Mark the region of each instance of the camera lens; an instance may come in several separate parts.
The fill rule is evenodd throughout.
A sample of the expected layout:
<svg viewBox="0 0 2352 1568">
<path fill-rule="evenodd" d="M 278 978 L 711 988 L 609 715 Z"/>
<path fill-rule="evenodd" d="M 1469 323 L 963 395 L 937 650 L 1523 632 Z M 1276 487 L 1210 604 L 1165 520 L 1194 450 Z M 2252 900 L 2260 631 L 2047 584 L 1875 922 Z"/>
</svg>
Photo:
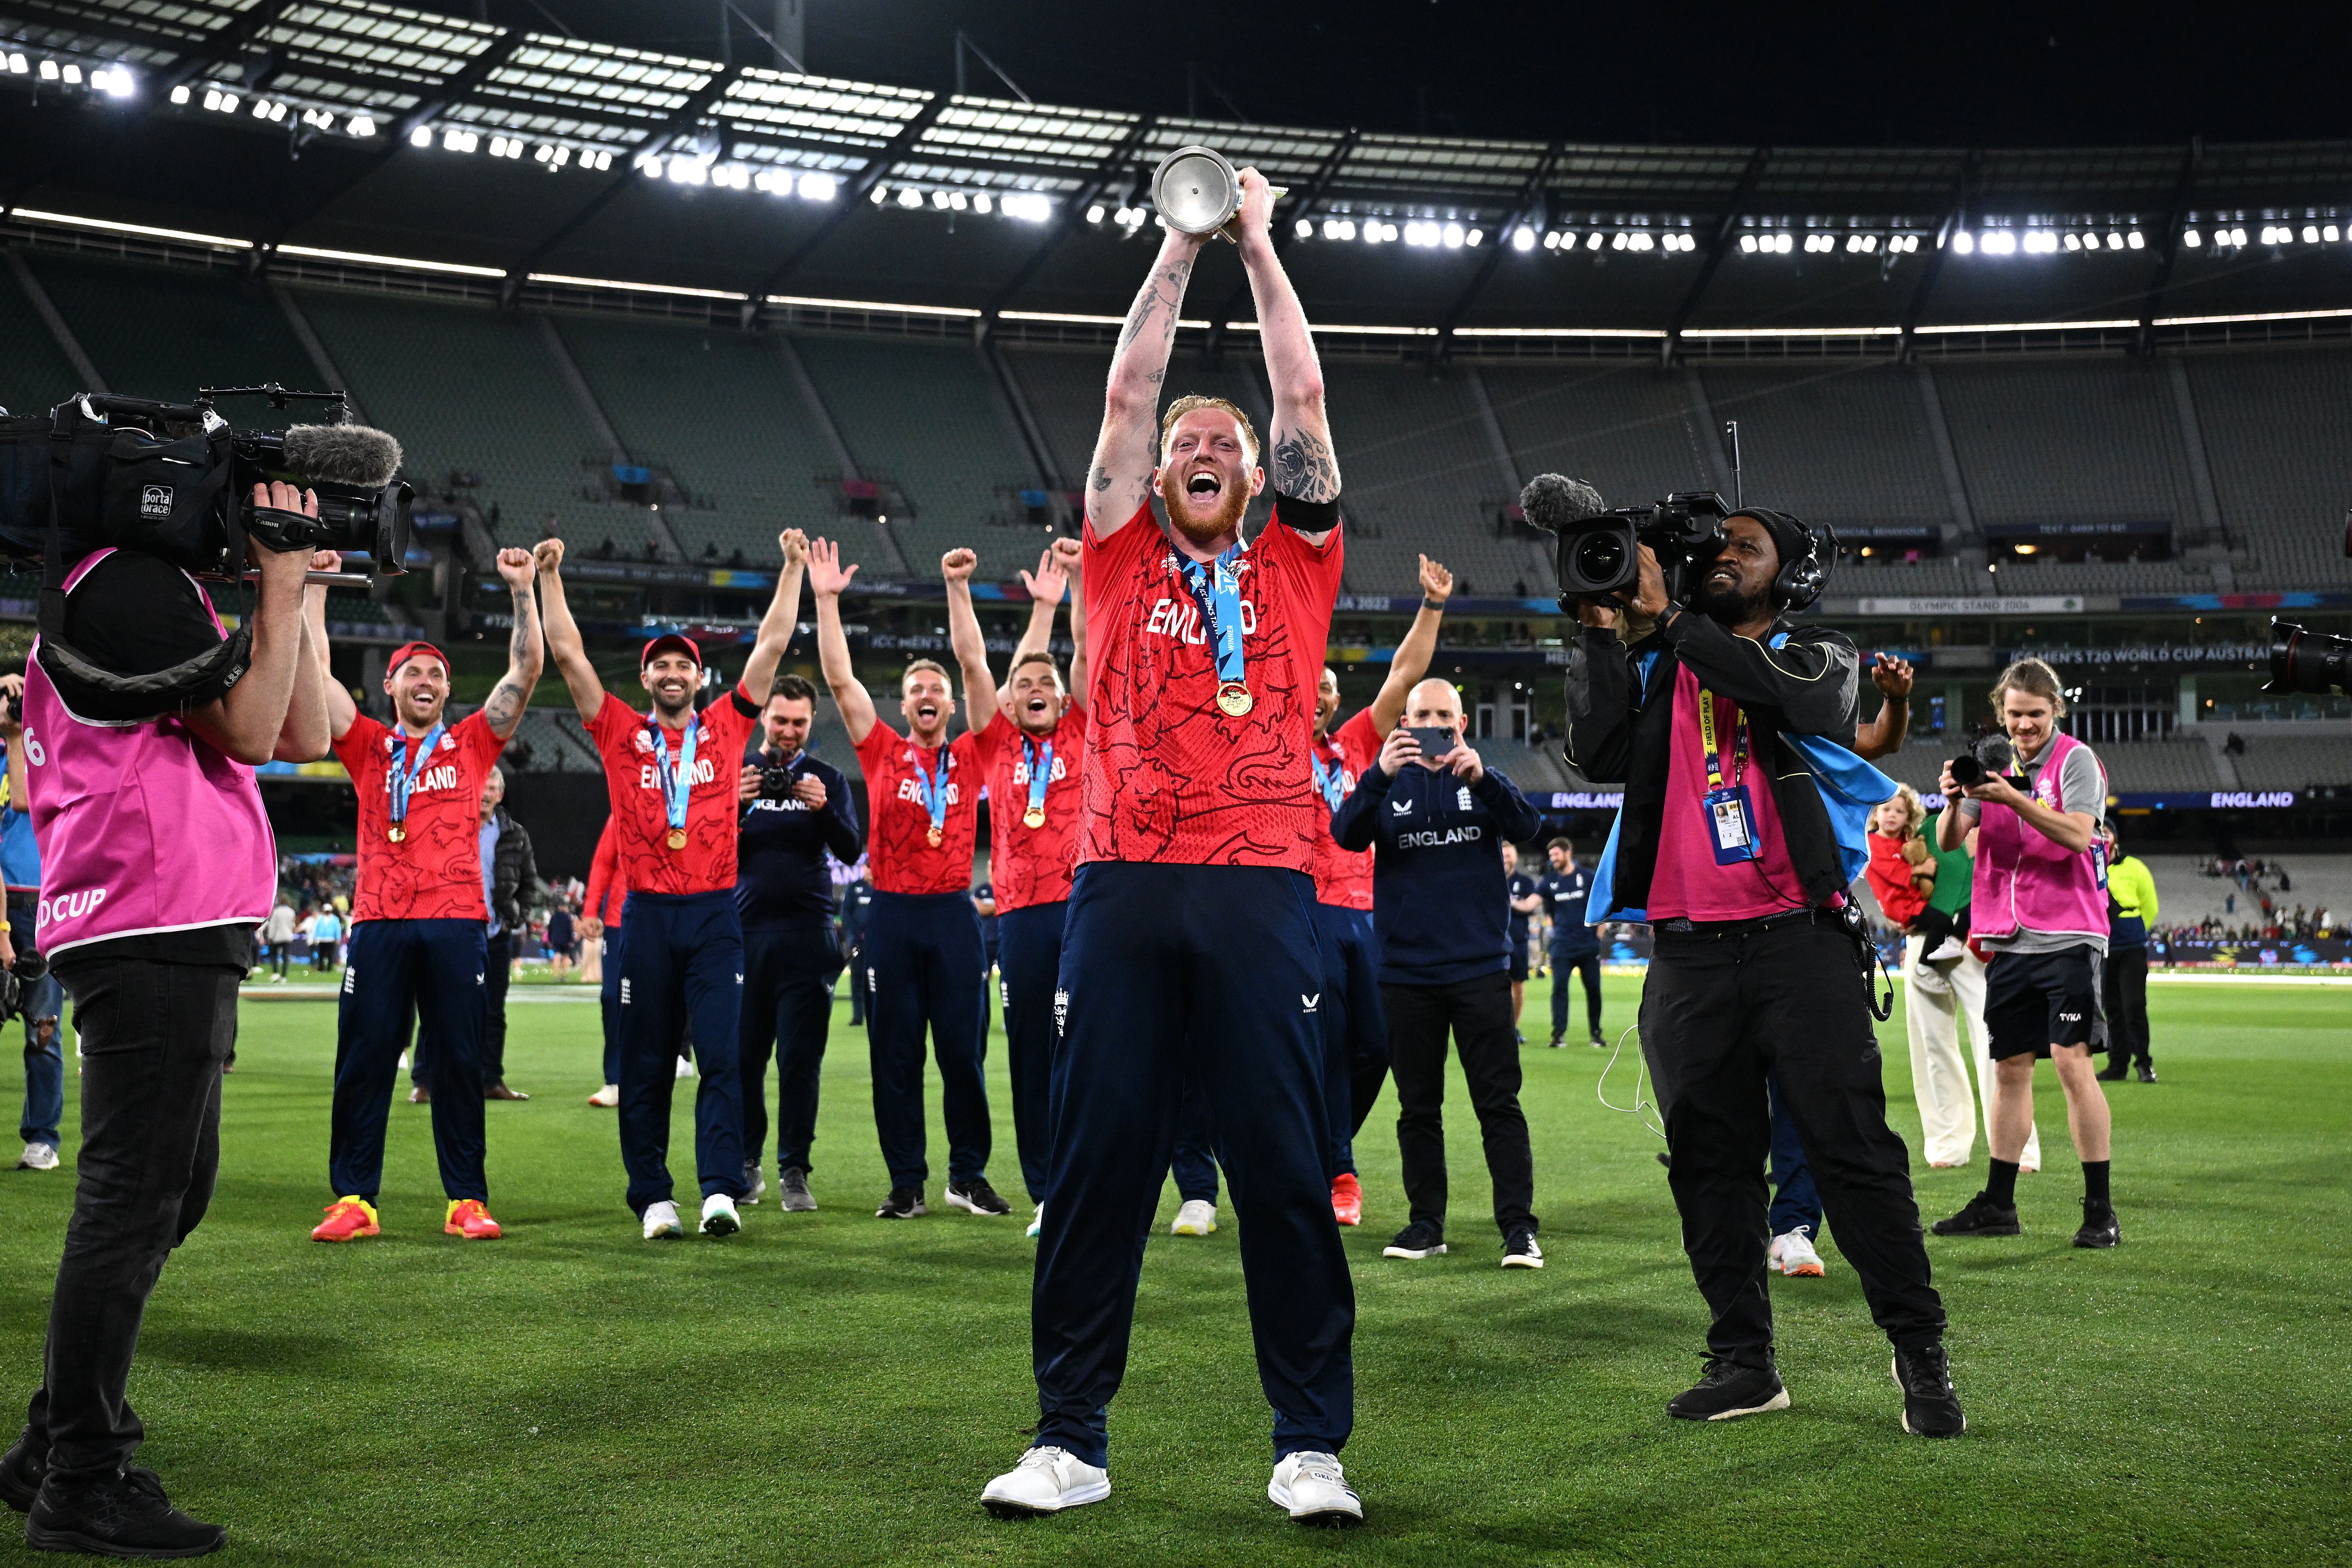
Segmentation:
<svg viewBox="0 0 2352 1568">
<path fill-rule="evenodd" d="M 2273 620 L 2268 681 L 2262 689 L 2265 693 L 2301 693 L 2319 695 L 2352 689 L 2352 638 L 2309 630 L 2298 625 Z"/>
<path fill-rule="evenodd" d="M 1589 589 L 1612 588 L 1623 574 L 1629 556 L 1623 536 L 1616 531 L 1589 533 L 1575 543 L 1570 563 L 1578 586 Z"/>
<path fill-rule="evenodd" d="M 1986 768 L 1974 755 L 1964 753 L 1951 759 L 1948 763 L 1949 771 L 1956 784 L 1964 789 L 1982 784 L 1988 776 Z"/>
</svg>

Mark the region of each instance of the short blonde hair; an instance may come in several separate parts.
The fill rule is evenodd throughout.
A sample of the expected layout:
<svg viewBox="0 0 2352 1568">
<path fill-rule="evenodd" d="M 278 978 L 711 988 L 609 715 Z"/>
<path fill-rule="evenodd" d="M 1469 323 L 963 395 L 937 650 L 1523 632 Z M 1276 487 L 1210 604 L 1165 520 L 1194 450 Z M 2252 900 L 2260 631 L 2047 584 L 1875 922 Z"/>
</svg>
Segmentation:
<svg viewBox="0 0 2352 1568">
<path fill-rule="evenodd" d="M 920 658 L 909 662 L 903 669 L 901 679 L 901 690 L 903 696 L 907 680 L 918 671 L 935 671 L 952 687 L 952 679 L 944 666 L 936 660 L 926 658 Z"/>
<path fill-rule="evenodd" d="M 1177 423 L 1187 414 L 1203 408 L 1211 408 L 1228 414 L 1237 422 L 1253 467 L 1257 465 L 1260 448 L 1257 434 L 1249 417 L 1239 406 L 1225 399 L 1202 395 L 1187 395 L 1172 401 L 1163 415 L 1161 426 L 1160 457 L 1164 463 Z"/>
<path fill-rule="evenodd" d="M 1909 837 L 1919 833 L 1926 818 L 1927 813 L 1920 793 L 1909 784 L 1900 784 L 1895 795 L 1882 805 L 1892 803 L 1900 805 L 1906 815 L 1906 827 L 1904 837 Z"/>
<path fill-rule="evenodd" d="M 2003 671 L 1991 690 L 1990 702 L 1997 717 L 2003 712 L 2006 691 L 2013 689 L 2042 698 L 2052 704 L 2054 717 L 2063 717 L 2068 710 L 2060 679 L 2053 668 L 2040 658 L 2019 658 Z"/>
</svg>

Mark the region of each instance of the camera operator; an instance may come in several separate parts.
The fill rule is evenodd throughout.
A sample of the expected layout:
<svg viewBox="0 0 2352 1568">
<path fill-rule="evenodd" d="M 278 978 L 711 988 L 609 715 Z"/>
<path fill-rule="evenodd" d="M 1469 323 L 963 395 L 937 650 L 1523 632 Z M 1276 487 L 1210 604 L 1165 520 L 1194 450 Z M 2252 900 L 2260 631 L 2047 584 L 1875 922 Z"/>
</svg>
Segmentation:
<svg viewBox="0 0 2352 1568">
<path fill-rule="evenodd" d="M 745 1182 L 752 1202 L 765 1192 L 761 1163 L 769 1128 L 764 1083 L 772 1054 L 778 1073 L 777 1156 L 781 1207 L 791 1213 L 815 1209 L 807 1184 L 834 987 L 844 963 L 834 929 L 835 898 L 825 855 L 850 864 L 859 853 L 860 831 L 854 797 L 841 772 L 805 751 L 817 699 L 814 686 L 801 675 L 778 677 L 761 713 L 761 745 L 745 758 L 740 785 L 744 802 L 735 896 L 744 940 L 744 986 L 738 1066 L 743 1086 Z M 787 565 L 791 607 L 795 616 L 802 569 L 798 562 Z"/>
<path fill-rule="evenodd" d="M 1632 603 L 1585 600 L 1567 686 L 1570 760 L 1590 778 L 1625 781 L 1612 865 L 1593 896 L 1599 918 L 1649 920 L 1656 939 L 1640 1011 L 1640 1034 L 1665 1123 L 1672 1184 L 1696 1280 L 1714 1316 L 1702 1380 L 1667 1405 L 1675 1417 L 1718 1420 L 1787 1406 L 1790 1398 L 1776 1370 L 1766 1273 L 1767 1192 L 1763 1173 L 1772 1137 L 1767 1079 L 1788 1103 L 1829 1213 L 1878 1324 L 1895 1346 L 1908 1431 L 1954 1436 L 1965 1425 L 1946 1369 L 1943 1304 L 1932 1286 L 1903 1142 L 1889 1128 L 1868 996 L 1865 946 L 1843 907 L 1847 879 L 1826 802 L 1791 734 L 1850 743 L 1855 733 L 1858 658 L 1849 639 L 1825 627 L 1783 622 L 1781 612 L 1818 592 L 1823 540 L 1793 517 L 1742 511 L 1724 519 L 1719 545 L 1694 563 L 1691 606 L 1670 602 L 1655 552 L 1642 545 Z"/>
<path fill-rule="evenodd" d="M 36 641 L 26 675 L 23 736 L 33 817 L 47 855 L 37 936 L 73 1000 L 82 1054 L 82 1131 L 75 1204 L 58 1269 L 41 1389 L 31 1398 L 26 1431 L 0 1462 L 0 1500 L 29 1511 L 28 1545 L 121 1555 L 188 1555 L 217 1548 L 227 1532 L 174 1510 L 152 1471 L 130 1468 L 144 1428 L 123 1397 L 145 1304 L 166 1258 L 205 1216 L 216 1176 L 222 1066 L 235 1044 L 237 985 L 254 962 L 254 937 L 276 894 L 276 850 L 253 769 L 268 760 L 316 761 L 330 742 L 321 667 L 308 647 L 302 605 L 309 552 L 272 552 L 253 538 L 247 547 L 260 572 L 247 668 L 216 698 L 142 721 L 89 722 L 75 715 Z M 194 578 L 155 555 L 101 548 L 64 574 L 61 641 L 114 677 L 157 676 L 215 651 L 228 636 Z M 256 489 L 255 506 L 316 516 L 316 498 L 278 483 Z"/>
<path fill-rule="evenodd" d="M 2074 1246 L 2104 1249 L 2121 1239 L 2110 1192 L 2110 1111 L 2089 1058 L 2106 1045 L 2101 981 L 2109 932 L 2104 854 L 2096 830 L 2105 809 L 2106 774 L 2089 747 L 2056 728 L 2067 708 L 2058 677 L 2046 662 L 2030 658 L 2012 664 L 1993 686 L 1992 700 L 2009 744 L 1945 764 L 1939 786 L 1955 805 L 1938 816 L 1938 843 L 1957 848 L 1973 827 L 1978 837 L 1972 889 L 1972 939 L 1990 953 L 1984 1009 L 1995 1073 L 1989 1184 L 1960 1212 L 1935 1225 L 1937 1236 L 2021 1235 L 2014 1187 L 2032 1113 L 2035 1059 L 2052 1058 L 2067 1101 L 2070 1127 L 2084 1175 L 2084 1218 Z M 1963 786 L 1955 776 L 1956 762 L 1972 760 L 1980 781 Z"/>
<path fill-rule="evenodd" d="M 22 720 L 23 676 L 0 675 L 0 744 L 6 752 L 5 783 L 0 783 L 0 869 L 6 885 L 7 938 L 20 958 L 36 953 L 34 926 L 40 885 L 40 855 L 31 816 Z M 26 982 L 21 1005 L 25 1036 L 26 1093 L 19 1131 L 25 1145 L 16 1168 L 37 1171 L 54 1170 L 59 1163 L 60 1126 L 63 1111 L 62 989 L 55 974 L 44 972 L 38 979 Z"/>
</svg>

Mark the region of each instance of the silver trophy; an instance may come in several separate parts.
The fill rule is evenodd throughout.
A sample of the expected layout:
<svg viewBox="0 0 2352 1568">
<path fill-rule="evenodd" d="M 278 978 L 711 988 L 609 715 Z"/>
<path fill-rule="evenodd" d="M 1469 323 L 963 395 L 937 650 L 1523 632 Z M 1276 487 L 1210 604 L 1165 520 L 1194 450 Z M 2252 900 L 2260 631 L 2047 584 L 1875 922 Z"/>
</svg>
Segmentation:
<svg viewBox="0 0 2352 1568">
<path fill-rule="evenodd" d="M 1213 148 L 1189 144 L 1171 151 L 1159 163 L 1150 184 L 1154 206 L 1171 227 L 1193 236 L 1216 235 L 1238 244 L 1234 223 L 1243 196 L 1238 175 L 1231 162 Z M 1284 187 L 1272 187 L 1276 200 L 1287 194 Z"/>
</svg>

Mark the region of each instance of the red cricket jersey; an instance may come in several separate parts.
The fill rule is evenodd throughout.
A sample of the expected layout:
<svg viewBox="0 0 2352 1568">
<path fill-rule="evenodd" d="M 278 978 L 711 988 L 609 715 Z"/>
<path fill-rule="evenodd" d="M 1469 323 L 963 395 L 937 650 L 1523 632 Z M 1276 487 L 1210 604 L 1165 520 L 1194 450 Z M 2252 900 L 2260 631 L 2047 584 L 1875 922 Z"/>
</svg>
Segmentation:
<svg viewBox="0 0 2352 1568">
<path fill-rule="evenodd" d="M 970 892 L 976 837 L 979 791 L 987 783 L 977 734 L 966 731 L 935 752 L 923 751 L 879 720 L 856 750 L 866 784 L 870 816 L 866 854 L 875 889 L 898 894 L 926 895 Z M 915 763 L 919 752 L 924 768 L 935 778 L 945 767 L 947 807 L 940 843 L 935 847 L 927 839 L 932 818 L 923 802 Z"/>
<path fill-rule="evenodd" d="M 1235 565 L 1243 612 L 1245 677 L 1254 706 L 1238 718 L 1220 710 L 1214 656 L 1176 550 L 1162 534 L 1147 501 L 1127 525 L 1102 540 L 1087 526 L 1084 583 L 1090 639 L 1089 742 L 1083 774 L 1083 835 L 1077 860 L 1263 866 L 1312 872 L 1317 814 L 1328 815 L 1314 790 L 1308 757 L 1317 692 L 1345 554 L 1338 531 L 1316 547 L 1279 522 L 1277 512 Z"/>
<path fill-rule="evenodd" d="M 481 797 L 487 777 L 504 744 L 478 710 L 446 729 L 409 795 L 402 842 L 389 841 L 391 776 L 395 752 L 404 770 L 413 764 L 420 738 L 410 738 L 362 713 L 332 748 L 356 786 L 358 800 L 357 881 L 351 921 L 437 919 L 487 921 L 479 838 Z"/>
<path fill-rule="evenodd" d="M 738 778 L 746 745 L 761 713 L 739 685 L 698 715 L 694 774 L 688 788 L 685 847 L 667 847 L 668 822 L 648 720 L 608 691 L 603 707 L 585 727 L 604 764 L 623 882 L 625 889 L 667 895 L 731 890 L 736 881 L 739 822 Z M 671 768 L 679 767 L 685 731 L 665 731 Z"/>
<path fill-rule="evenodd" d="M 1330 809 L 1318 813 L 1314 872 L 1317 902 L 1369 912 L 1372 908 L 1373 849 L 1352 853 L 1338 846 L 1330 832 Z M 1375 764 L 1384 738 L 1375 731 L 1369 709 L 1360 711 L 1328 735 L 1313 737 L 1314 755 L 1327 766 L 1338 768 L 1341 802 L 1352 794 L 1358 780 Z M 1326 803 L 1318 787 L 1318 804 Z"/>
<path fill-rule="evenodd" d="M 583 916 L 601 920 L 609 932 L 619 930 L 627 890 L 621 868 L 613 820 L 609 816 L 595 849 L 583 897 Z"/>
<path fill-rule="evenodd" d="M 981 760 L 991 799 L 992 879 L 999 912 L 1064 901 L 1070 897 L 1079 837 L 1081 773 L 1087 736 L 1086 712 L 1080 702 L 1071 700 L 1046 741 L 1053 752 L 1044 805 L 1045 823 L 1033 829 L 1024 823 L 1033 787 L 1028 754 L 1039 742 L 999 712 L 979 734 Z"/>
</svg>

